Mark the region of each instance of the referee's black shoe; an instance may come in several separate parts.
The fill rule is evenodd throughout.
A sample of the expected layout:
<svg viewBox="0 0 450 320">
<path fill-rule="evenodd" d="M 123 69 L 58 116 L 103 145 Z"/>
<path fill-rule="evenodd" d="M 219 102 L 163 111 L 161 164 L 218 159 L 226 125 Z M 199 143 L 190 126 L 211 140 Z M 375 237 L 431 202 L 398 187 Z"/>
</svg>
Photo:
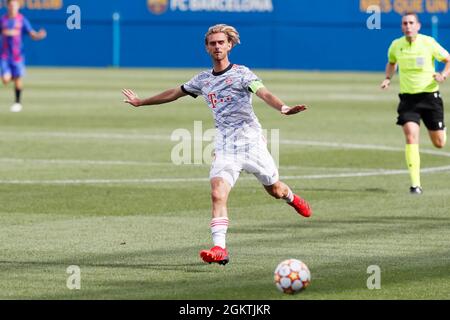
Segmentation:
<svg viewBox="0 0 450 320">
<path fill-rule="evenodd" d="M 417 195 L 419 195 L 423 193 L 423 191 L 421 187 L 419 186 L 413 186 L 411 187 L 410 188 L 410 194 Z"/>
</svg>

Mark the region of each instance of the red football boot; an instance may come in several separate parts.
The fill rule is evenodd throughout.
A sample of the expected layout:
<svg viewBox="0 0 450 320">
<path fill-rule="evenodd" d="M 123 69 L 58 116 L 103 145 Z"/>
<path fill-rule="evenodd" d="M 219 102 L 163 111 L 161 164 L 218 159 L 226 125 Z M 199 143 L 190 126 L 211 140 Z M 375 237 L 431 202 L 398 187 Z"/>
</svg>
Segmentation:
<svg viewBox="0 0 450 320">
<path fill-rule="evenodd" d="M 309 205 L 305 200 L 298 196 L 299 195 L 294 194 L 294 198 L 292 202 L 288 204 L 294 208 L 299 214 L 305 217 L 310 217 L 312 214 L 312 210 Z"/>
<path fill-rule="evenodd" d="M 200 251 L 200 256 L 204 262 L 206 262 L 210 264 L 213 263 L 217 263 L 223 265 L 227 264 L 229 261 L 228 253 L 227 249 L 224 249 L 219 246 L 215 246 L 209 250 L 204 250 Z"/>
</svg>

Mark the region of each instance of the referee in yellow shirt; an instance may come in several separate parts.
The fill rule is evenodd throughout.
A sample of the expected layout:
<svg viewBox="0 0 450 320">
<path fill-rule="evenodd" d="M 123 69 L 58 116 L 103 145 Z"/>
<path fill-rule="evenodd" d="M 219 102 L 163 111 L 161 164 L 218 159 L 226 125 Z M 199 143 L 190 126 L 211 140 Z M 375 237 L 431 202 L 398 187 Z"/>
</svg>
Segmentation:
<svg viewBox="0 0 450 320">
<path fill-rule="evenodd" d="M 400 89 L 397 124 L 402 126 L 406 140 L 405 155 L 411 181 L 410 194 L 422 194 L 422 189 L 420 179 L 420 163 L 419 144 L 420 122 L 421 118 L 428 131 L 431 140 L 438 149 L 444 147 L 446 140 L 446 130 L 444 120 L 443 102 L 439 90 L 439 83 L 443 83 L 450 74 L 450 54 L 432 38 L 419 33 L 421 26 L 418 16 L 414 13 L 406 13 L 402 18 L 402 31 L 404 36 L 393 41 L 388 52 L 388 62 L 386 66 L 386 76 L 381 85 L 381 89 L 387 89 L 398 66 L 399 70 Z M 435 59 L 446 64 L 444 70 L 440 73 L 435 72 Z"/>
</svg>

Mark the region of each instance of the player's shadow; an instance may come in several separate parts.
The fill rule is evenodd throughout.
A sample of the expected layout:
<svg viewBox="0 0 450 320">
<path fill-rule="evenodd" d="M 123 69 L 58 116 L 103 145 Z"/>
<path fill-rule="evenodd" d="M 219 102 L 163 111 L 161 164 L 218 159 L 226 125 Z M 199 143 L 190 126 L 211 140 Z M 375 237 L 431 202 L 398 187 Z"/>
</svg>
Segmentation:
<svg viewBox="0 0 450 320">
<path fill-rule="evenodd" d="M 302 188 L 302 192 L 306 191 L 319 192 L 333 192 L 354 193 L 359 193 L 363 192 L 368 193 L 380 193 L 385 194 L 389 193 L 387 189 L 379 188 L 373 188 L 353 189 L 332 188 Z"/>
<path fill-rule="evenodd" d="M 414 223 L 408 227 L 407 232 L 422 231 L 435 228 L 436 224 L 449 223 L 450 217 L 445 217 L 415 216 L 415 215 L 395 217 L 383 215 L 375 215 L 371 216 L 362 216 L 351 219 L 347 218 L 340 218 L 325 216 L 320 219 L 310 220 L 313 218 L 297 223 L 286 222 L 281 220 L 280 221 L 249 226 L 243 226 L 235 225 L 232 231 L 236 234 L 268 234 L 272 235 L 269 242 L 274 240 L 273 235 L 279 234 L 281 239 L 285 233 L 291 233 L 294 238 L 311 240 L 320 239 L 324 236 L 321 231 L 322 229 L 329 230 L 331 225 L 336 230 L 332 232 L 327 231 L 326 238 L 333 238 L 352 237 L 359 236 L 364 238 L 370 230 L 377 230 L 378 235 L 385 234 L 389 235 L 402 229 L 402 226 L 407 222 Z M 254 243 L 264 242 L 264 239 L 259 239 Z M 309 233 L 314 230 L 313 234 Z M 301 233 L 297 232 L 301 229 Z"/>
<path fill-rule="evenodd" d="M 209 272 L 204 267 L 208 265 L 201 261 L 199 256 L 197 247 L 182 247 L 170 250 L 171 255 L 179 256 L 178 262 L 171 263 L 167 261 L 167 251 L 157 250 L 143 250 L 125 253 L 126 252 L 108 253 L 92 253 L 87 255 L 82 258 L 74 257 L 67 257 L 63 259 L 47 260 L 33 260 L 25 261 L 11 260 L 9 261 L 5 259 L 0 260 L 0 269 L 4 271 L 11 270 L 52 267 L 62 268 L 64 270 L 71 265 L 77 265 L 81 268 L 112 268 L 137 269 L 163 271 L 170 270 L 190 273 Z M 169 259 L 171 262 L 175 259 Z M 147 260 L 150 262 L 141 262 Z M 185 261 L 188 259 L 193 261 Z M 139 260 L 134 262 L 132 260 Z"/>
<path fill-rule="evenodd" d="M 200 266 L 205 264 L 201 262 L 193 263 L 180 263 L 176 264 L 154 263 L 139 263 L 135 264 L 117 263 L 92 263 L 80 262 L 83 266 L 92 267 L 112 267 L 135 268 L 140 269 L 138 268 L 146 269 L 150 267 L 159 268 L 166 270 L 169 268 L 182 268 L 192 266 Z M 75 263 L 73 261 L 68 259 L 63 261 L 16 261 L 0 260 L 0 264 L 3 270 L 9 269 L 24 268 L 32 266 L 40 266 L 38 265 L 47 266 L 68 266 Z"/>
</svg>

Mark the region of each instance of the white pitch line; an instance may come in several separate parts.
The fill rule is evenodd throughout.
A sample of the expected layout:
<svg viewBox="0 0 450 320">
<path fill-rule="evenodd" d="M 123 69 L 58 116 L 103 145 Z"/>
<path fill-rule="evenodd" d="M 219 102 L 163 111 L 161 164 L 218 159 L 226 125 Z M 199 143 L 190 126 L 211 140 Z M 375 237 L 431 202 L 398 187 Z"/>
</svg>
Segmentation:
<svg viewBox="0 0 450 320">
<path fill-rule="evenodd" d="M 280 144 L 294 145 L 311 146 L 327 147 L 343 149 L 371 150 L 387 151 L 400 152 L 404 152 L 404 147 L 393 147 L 380 145 L 362 144 L 340 143 L 327 142 L 313 141 L 289 140 L 280 140 Z M 437 155 L 437 156 L 450 157 L 450 152 L 439 151 L 435 150 L 425 149 L 421 149 L 420 152 L 424 154 Z"/>
<path fill-rule="evenodd" d="M 170 140 L 170 135 L 140 134 L 136 134 L 130 133 L 126 134 L 116 133 L 104 133 L 82 132 L 60 132 L 56 131 L 52 132 L 18 132 L 0 131 L 0 136 L 10 135 L 15 137 L 20 136 L 29 138 L 38 137 L 63 138 L 88 139 L 106 139 L 141 140 Z"/>
<path fill-rule="evenodd" d="M 31 138 L 45 137 L 56 138 L 94 139 L 99 139 L 118 140 L 122 139 L 127 140 L 144 140 L 171 141 L 170 134 L 164 135 L 124 133 L 103 133 L 81 132 L 20 132 L 0 131 L 0 137 L 5 136 L 19 136 Z M 347 149 L 370 150 L 404 152 L 404 147 L 395 147 L 380 145 L 343 143 L 335 142 L 309 141 L 282 139 L 279 144 L 292 145 L 316 146 Z M 450 152 L 427 149 L 420 149 L 421 153 L 446 157 L 450 157 Z"/>
<path fill-rule="evenodd" d="M 131 166 L 178 166 L 171 162 L 161 162 L 139 161 L 102 160 L 90 160 L 68 159 L 35 159 L 13 158 L 0 158 L 0 163 L 25 164 L 31 164 L 44 165 L 48 164 L 71 165 L 108 165 Z M 282 165 L 278 168 L 285 170 L 291 170 L 304 169 L 312 171 L 316 170 L 327 171 L 373 171 L 373 168 L 359 168 L 327 167 L 311 167 L 288 165 Z M 207 162 L 202 164 L 185 164 L 179 165 L 185 167 L 187 166 L 192 167 L 211 167 Z"/>
<path fill-rule="evenodd" d="M 169 162 L 131 161 L 109 160 L 86 160 L 64 159 L 32 159 L 10 158 L 0 158 L 0 163 L 10 163 L 29 164 L 27 163 L 36 164 L 50 164 L 73 165 L 128 165 L 151 166 L 158 166 L 173 165 Z"/>
<path fill-rule="evenodd" d="M 19 185 L 79 185 L 120 184 L 142 184 L 165 183 L 196 182 L 208 182 L 210 178 L 155 178 L 153 179 L 76 179 L 72 180 L 68 179 L 64 180 L 0 180 L 0 184 Z M 389 175 L 394 175 L 407 174 L 408 170 L 376 170 L 371 172 L 365 172 L 343 173 L 336 174 L 314 175 L 286 176 L 281 176 L 280 179 L 285 180 L 309 180 L 324 179 L 339 178 L 362 177 Z M 430 173 L 450 171 L 450 166 L 444 166 L 442 167 L 426 168 L 421 170 L 424 173 Z M 239 180 L 254 180 L 254 177 L 243 177 Z"/>
<path fill-rule="evenodd" d="M 295 179 L 306 179 L 304 180 L 313 179 L 339 178 L 354 177 L 364 177 L 382 175 L 394 175 L 407 174 L 409 170 L 375 170 L 377 171 L 367 172 L 343 173 L 334 174 L 316 175 L 291 176 L 284 176 L 286 177 L 281 176 L 280 179 L 286 179 L 284 180 Z M 444 167 L 425 168 L 421 169 L 421 173 L 428 173 L 443 172 L 450 171 L 450 166 L 442 166 Z"/>
<path fill-rule="evenodd" d="M 122 184 L 145 183 L 157 183 L 200 182 L 209 181 L 209 178 L 157 178 L 153 179 L 88 179 L 84 180 L 80 179 L 68 180 L 0 180 L 0 184 L 87 184 Z M 31 137 L 42 136 L 72 138 L 86 138 L 90 139 L 94 138 L 109 139 L 141 139 L 164 140 L 170 140 L 169 136 L 159 135 L 125 134 L 95 133 L 72 133 L 56 132 L 20 133 L 0 132 L 0 136 L 6 133 Z M 280 140 L 280 144 L 330 147 L 334 148 L 347 149 L 374 150 L 385 151 L 404 152 L 403 148 L 378 145 L 371 145 L 344 143 L 312 141 L 288 140 Z M 325 179 L 330 178 L 363 177 L 381 175 L 389 175 L 406 174 L 408 170 L 374 170 L 376 171 L 354 172 L 319 175 L 288 176 L 280 177 L 285 180 L 294 179 Z M 171 163 L 158 163 L 131 161 L 107 161 L 85 160 L 58 160 L 20 159 L 2 158 L 0 161 L 9 162 L 26 162 L 49 163 L 72 164 L 110 164 L 133 165 L 166 165 Z M 442 172 L 450 170 L 450 166 L 427 168 L 420 170 L 424 173 Z M 450 153 L 432 150 L 422 149 L 422 153 L 435 155 L 439 156 L 450 157 Z M 251 178 L 240 178 L 248 181 Z"/>
<path fill-rule="evenodd" d="M 68 179 L 64 180 L 0 180 L 0 184 L 29 185 L 72 185 L 95 184 L 136 184 L 159 183 L 167 183 L 190 182 L 206 182 L 210 180 L 207 178 L 156 178 L 152 179 L 84 179 L 76 179 L 72 180 Z"/>
</svg>

